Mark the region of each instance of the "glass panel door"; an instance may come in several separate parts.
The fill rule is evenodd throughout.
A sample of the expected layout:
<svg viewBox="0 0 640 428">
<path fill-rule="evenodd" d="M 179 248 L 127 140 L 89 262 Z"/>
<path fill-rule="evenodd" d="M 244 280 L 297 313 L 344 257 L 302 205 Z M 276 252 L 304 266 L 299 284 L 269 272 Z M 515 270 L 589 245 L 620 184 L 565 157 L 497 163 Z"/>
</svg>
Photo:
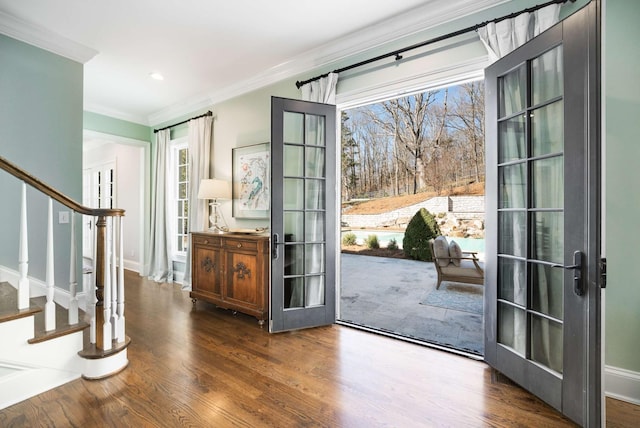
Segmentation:
<svg viewBox="0 0 640 428">
<path fill-rule="evenodd" d="M 270 331 L 274 332 L 328 324 L 335 322 L 335 191 L 335 106 L 276 98 L 272 98 L 272 240 L 273 250 Z"/>
<path fill-rule="evenodd" d="M 487 107 L 487 216 L 485 316 L 485 361 L 580 424 L 598 426 L 600 405 L 599 296 L 597 269 L 599 250 L 598 161 L 598 133 L 589 126 L 598 121 L 593 68 L 595 64 L 595 9 L 588 6 L 486 69 Z"/>
</svg>

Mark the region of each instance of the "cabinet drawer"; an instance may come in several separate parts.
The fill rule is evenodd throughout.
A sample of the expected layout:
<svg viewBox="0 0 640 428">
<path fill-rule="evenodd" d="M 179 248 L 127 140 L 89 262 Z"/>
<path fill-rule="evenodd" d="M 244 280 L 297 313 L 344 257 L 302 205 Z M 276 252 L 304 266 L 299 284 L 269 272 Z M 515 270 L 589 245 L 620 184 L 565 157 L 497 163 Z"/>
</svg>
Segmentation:
<svg viewBox="0 0 640 428">
<path fill-rule="evenodd" d="M 221 245 L 221 241 L 220 237 L 214 236 L 200 235 L 192 234 L 192 244 L 207 245 L 211 246 L 220 247 Z"/>
<path fill-rule="evenodd" d="M 258 247 L 257 241 L 244 240 L 240 239 L 225 239 L 223 245 L 225 249 L 236 250 L 257 251 Z"/>
</svg>

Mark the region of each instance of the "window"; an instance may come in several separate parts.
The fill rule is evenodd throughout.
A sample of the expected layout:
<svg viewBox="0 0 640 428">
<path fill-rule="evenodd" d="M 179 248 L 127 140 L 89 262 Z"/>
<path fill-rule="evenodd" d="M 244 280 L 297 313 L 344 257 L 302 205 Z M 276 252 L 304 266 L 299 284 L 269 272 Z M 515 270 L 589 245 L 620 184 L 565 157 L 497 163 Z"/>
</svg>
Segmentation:
<svg viewBox="0 0 640 428">
<path fill-rule="evenodd" d="M 189 151 L 186 139 L 171 140 L 171 154 L 169 162 L 169 180 L 167 206 L 168 207 L 167 220 L 170 227 L 170 247 L 173 260 L 185 261 L 187 249 L 189 244 L 189 226 L 188 221 L 189 204 L 188 200 L 189 190 Z"/>
</svg>

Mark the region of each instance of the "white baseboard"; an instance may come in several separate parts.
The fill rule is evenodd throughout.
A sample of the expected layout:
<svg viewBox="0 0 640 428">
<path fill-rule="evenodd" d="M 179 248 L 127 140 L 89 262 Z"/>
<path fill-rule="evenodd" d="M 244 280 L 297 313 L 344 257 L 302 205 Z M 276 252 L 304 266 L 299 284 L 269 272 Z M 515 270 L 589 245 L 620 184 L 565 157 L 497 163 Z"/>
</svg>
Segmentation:
<svg viewBox="0 0 640 428">
<path fill-rule="evenodd" d="M 7 282 L 16 287 L 20 277 L 19 272 L 4 266 L 0 266 L 0 282 Z M 30 297 L 38 297 L 46 295 L 46 283 L 41 280 L 32 277 L 28 277 L 30 286 Z M 69 291 L 55 286 L 54 293 L 54 301 L 68 310 L 70 299 L 70 295 Z M 77 292 L 78 303 L 81 310 L 86 310 L 87 295 L 85 291 Z M 83 283 L 79 283 L 77 287 L 83 287 Z"/>
<path fill-rule="evenodd" d="M 605 366 L 605 383 L 604 388 L 606 396 L 638 405 L 640 405 L 640 373 L 628 370 L 610 366 Z"/>
</svg>

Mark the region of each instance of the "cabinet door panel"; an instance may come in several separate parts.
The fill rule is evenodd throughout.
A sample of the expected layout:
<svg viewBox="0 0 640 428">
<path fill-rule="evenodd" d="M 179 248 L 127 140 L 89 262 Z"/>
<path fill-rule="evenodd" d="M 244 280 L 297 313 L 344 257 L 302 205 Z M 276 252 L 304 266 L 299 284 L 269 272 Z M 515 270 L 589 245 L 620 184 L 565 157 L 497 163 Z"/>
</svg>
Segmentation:
<svg viewBox="0 0 640 428">
<path fill-rule="evenodd" d="M 259 273 L 257 267 L 257 259 L 255 254 L 249 254 L 227 251 L 227 268 L 226 298 L 247 306 L 247 307 L 256 308 L 259 301 L 257 282 L 256 283 Z"/>
<path fill-rule="evenodd" d="M 194 276 L 192 283 L 198 286 L 194 291 L 210 294 L 218 298 L 222 298 L 221 281 L 221 271 L 222 271 L 220 255 L 220 250 L 205 247 L 195 246 L 194 251 L 193 260 L 194 266 L 192 275 Z"/>
</svg>

